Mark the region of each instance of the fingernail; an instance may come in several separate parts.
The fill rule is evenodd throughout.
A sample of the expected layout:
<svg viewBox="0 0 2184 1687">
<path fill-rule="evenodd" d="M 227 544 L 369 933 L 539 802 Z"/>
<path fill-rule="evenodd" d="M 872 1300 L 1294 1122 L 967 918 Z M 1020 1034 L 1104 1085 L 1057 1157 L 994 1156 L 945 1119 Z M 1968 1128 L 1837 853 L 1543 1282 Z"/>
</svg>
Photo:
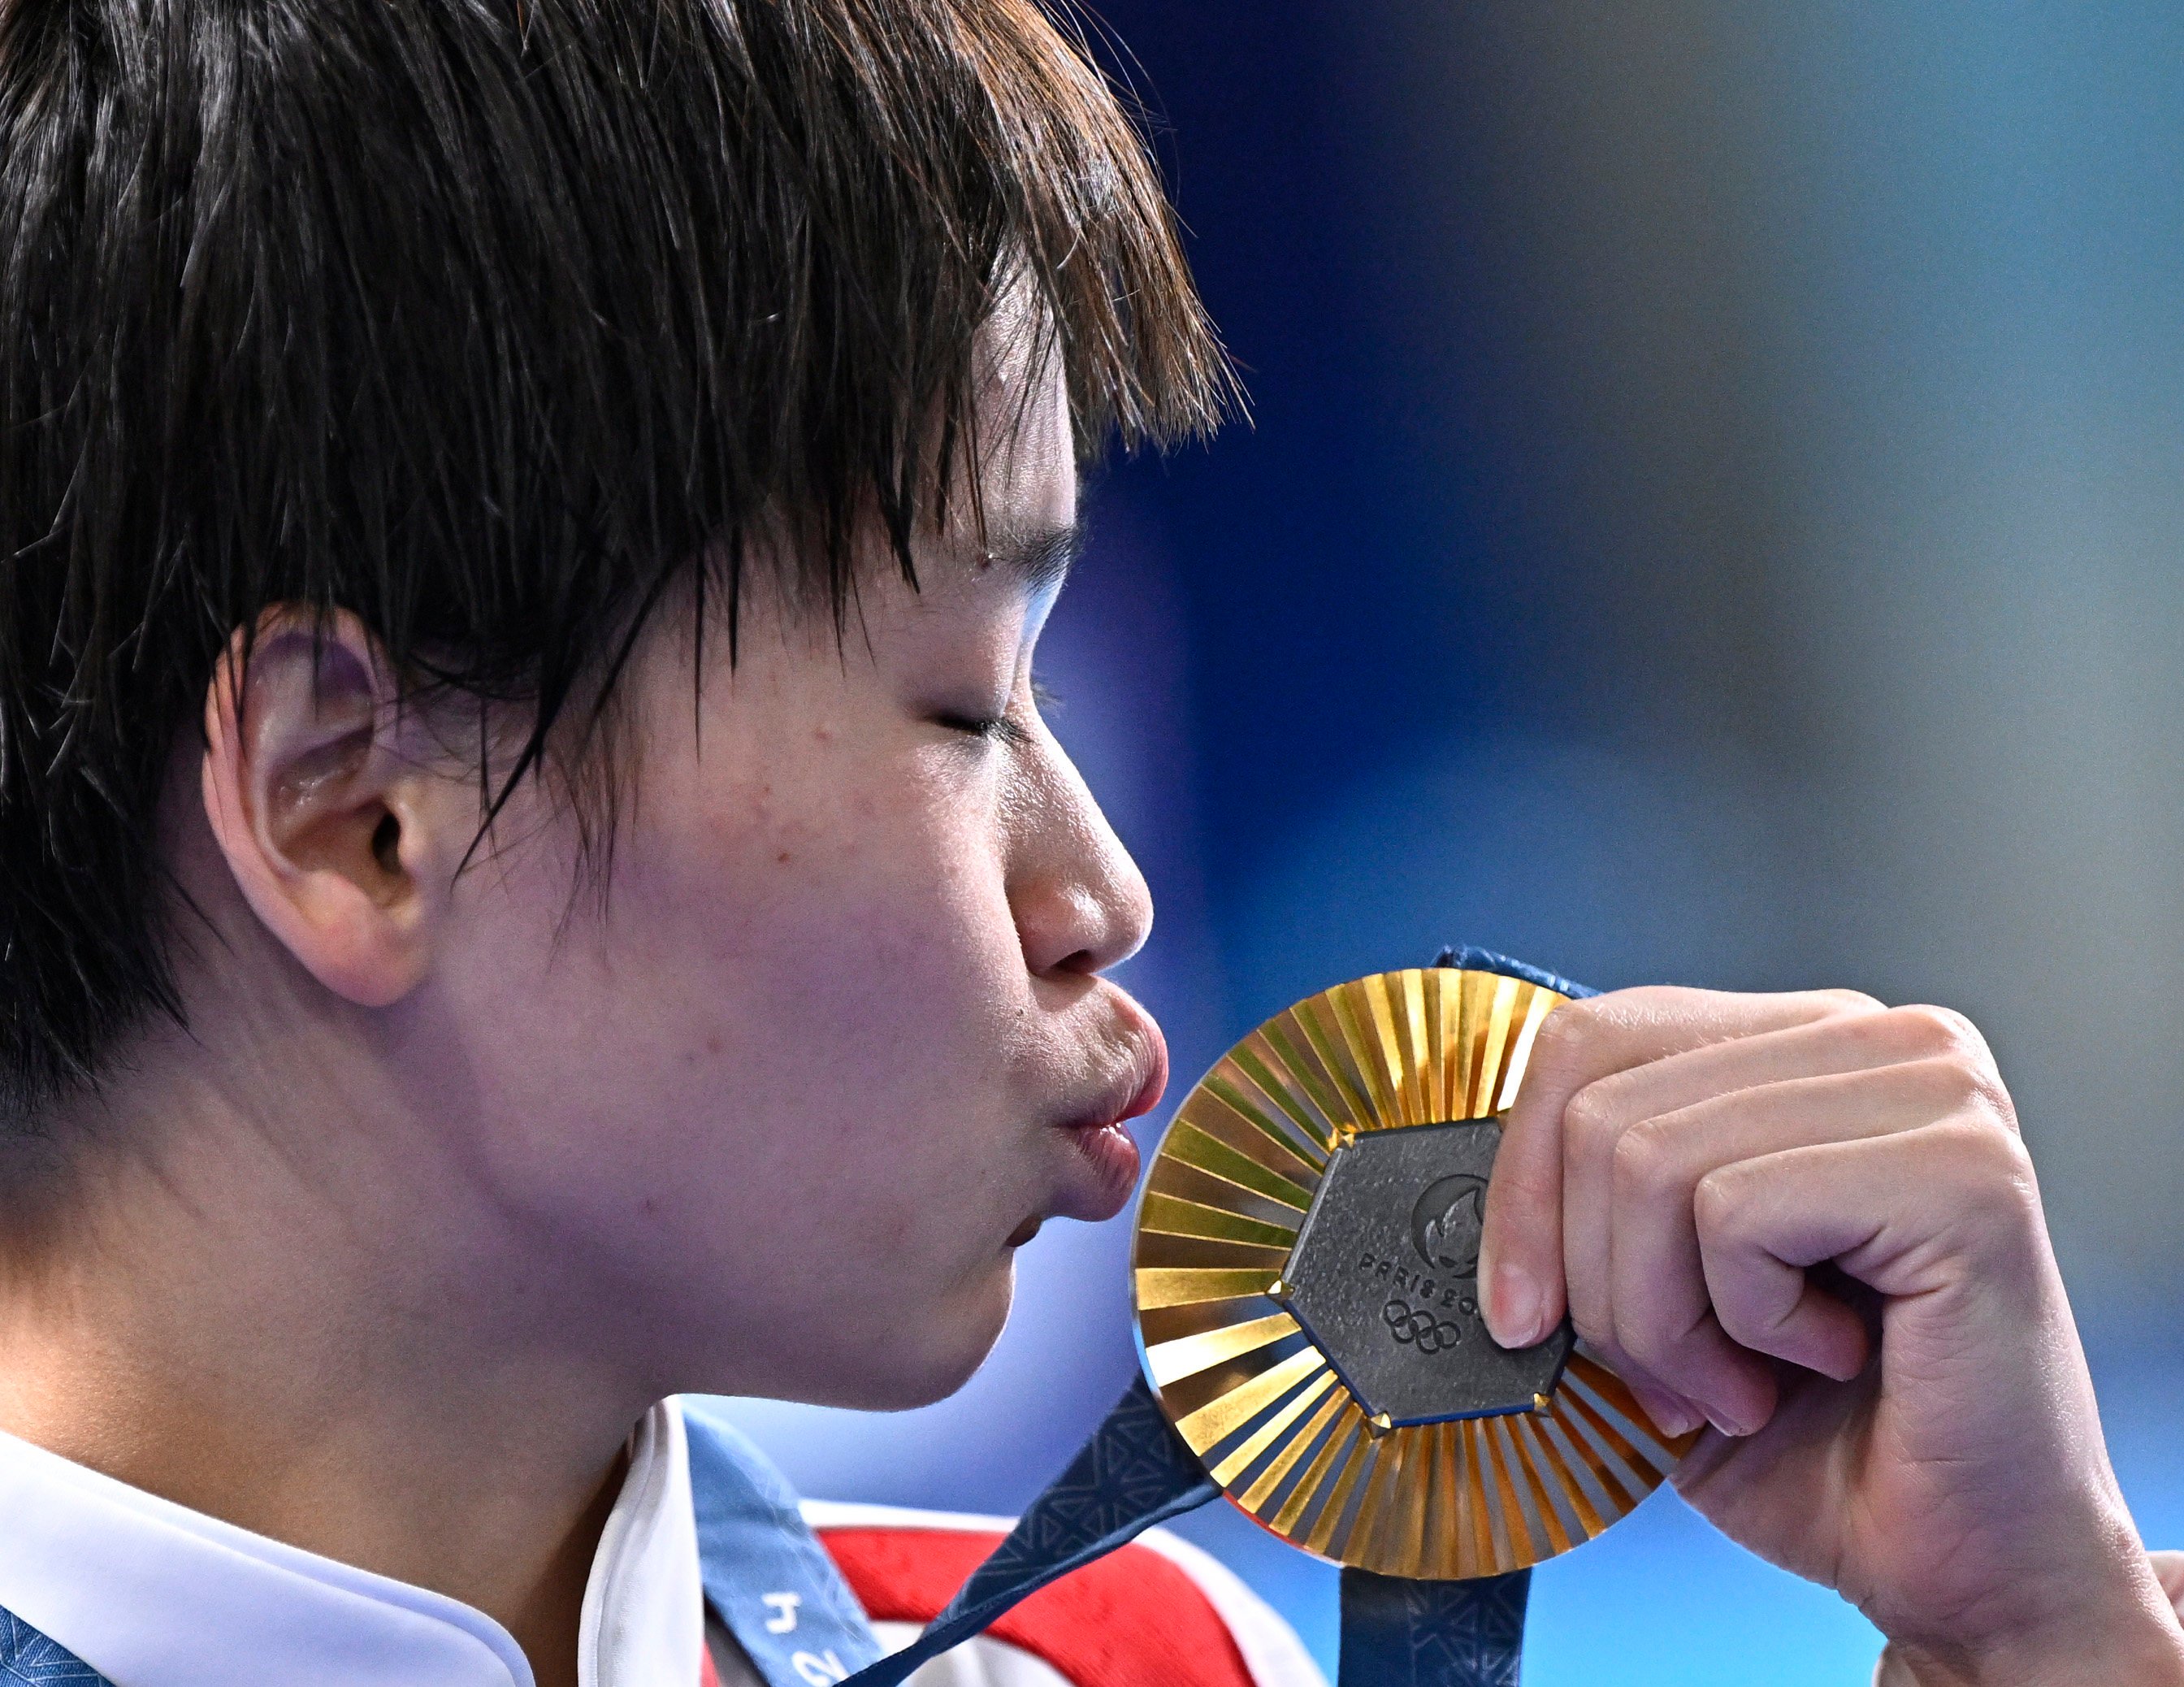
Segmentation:
<svg viewBox="0 0 2184 1687">
<path fill-rule="evenodd" d="M 1752 1433 L 1749 1429 L 1740 1426 L 1736 1422 L 1710 1409 L 1706 1413 L 1707 1420 L 1719 1433 L 1726 1437 L 1741 1439 Z"/>
<path fill-rule="evenodd" d="M 1667 1395 L 1648 1385 L 1633 1381 L 1630 1389 L 1647 1417 L 1661 1433 L 1673 1437 L 1684 1435 L 1697 1428 L 1703 1419 L 1688 1405 Z"/>
<path fill-rule="evenodd" d="M 1490 1331 L 1504 1348 L 1518 1349 L 1535 1345 L 1542 1337 L 1543 1294 L 1531 1274 L 1515 1264 L 1502 1263 L 1494 1265 L 1488 1316 Z"/>
</svg>

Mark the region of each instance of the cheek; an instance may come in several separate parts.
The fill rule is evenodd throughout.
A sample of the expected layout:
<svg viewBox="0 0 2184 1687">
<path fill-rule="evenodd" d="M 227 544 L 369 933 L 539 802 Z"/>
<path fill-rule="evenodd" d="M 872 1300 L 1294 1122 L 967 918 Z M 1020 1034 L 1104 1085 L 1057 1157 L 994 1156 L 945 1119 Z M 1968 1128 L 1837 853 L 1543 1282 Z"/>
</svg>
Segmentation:
<svg viewBox="0 0 2184 1687">
<path fill-rule="evenodd" d="M 996 864 L 980 838 L 907 794 L 843 805 L 829 825 L 777 827 L 758 851 L 766 882 L 738 913 L 733 938 L 688 957 L 688 973 L 717 992 L 692 1018 L 710 1024 L 712 1038 L 695 1073 L 783 1189 L 824 1188 L 870 1229 L 875 1246 L 923 1251 L 919 1218 L 978 1195 L 994 1145 L 1022 1111 L 1015 1089 L 1028 988 Z M 693 1026 L 670 1033 L 687 1057 Z"/>
<path fill-rule="evenodd" d="M 671 894 L 649 899 L 644 961 L 657 1004 L 643 1055 L 654 1104 L 628 1124 L 648 1139 L 647 1161 L 660 1169 L 658 1241 L 674 1254 L 664 1267 L 692 1286 L 680 1297 L 700 1313 L 762 1377 L 749 1386 L 864 1407 L 917 1405 L 956 1388 L 990 1347 L 1007 1312 L 1011 1271 L 1004 1238 L 1041 1199 L 1027 1143 L 1021 1050 L 1028 990 L 993 850 L 914 784 L 892 788 L 866 781 L 861 796 L 702 828 L 677 847 Z M 710 882 L 718 916 L 708 923 L 686 916 Z"/>
<path fill-rule="evenodd" d="M 904 769 L 855 768 L 792 801 L 763 785 L 747 801 L 708 802 L 699 823 L 666 834 L 637 892 L 630 929 L 612 934 L 625 960 L 655 975 L 660 994 L 739 1046 L 745 1080 L 778 1053 L 808 1081 L 872 1062 L 912 1072 L 928 1048 L 937 1055 L 990 1044 L 994 1025 L 1017 1010 L 1027 988 L 992 827 L 974 810 Z"/>
<path fill-rule="evenodd" d="M 763 1311 L 764 1286 L 794 1261 L 792 1299 L 894 1277 L 895 1295 L 912 1302 L 961 1298 L 972 1322 L 997 1316 L 1006 1293 L 998 1243 L 1039 1198 L 1022 1146 L 1030 1116 L 1029 985 L 1011 919 L 991 818 L 913 762 L 891 770 L 817 753 L 795 786 L 752 768 L 677 789 L 647 785 L 642 809 L 620 840 L 604 916 L 582 910 L 559 935 L 524 1011 L 528 1029 L 494 1050 L 497 1127 L 521 1203 L 557 1205 L 556 1229 L 589 1231 L 628 1268 L 694 1271 L 738 1289 L 738 1316 L 794 1317 L 793 1306 Z"/>
</svg>

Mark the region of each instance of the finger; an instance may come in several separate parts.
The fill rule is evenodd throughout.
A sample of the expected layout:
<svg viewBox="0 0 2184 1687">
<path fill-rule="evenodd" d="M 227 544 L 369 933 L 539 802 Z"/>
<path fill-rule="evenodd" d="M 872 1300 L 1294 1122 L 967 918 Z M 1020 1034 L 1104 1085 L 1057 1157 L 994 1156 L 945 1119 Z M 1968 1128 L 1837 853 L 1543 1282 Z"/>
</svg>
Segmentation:
<svg viewBox="0 0 2184 1687">
<path fill-rule="evenodd" d="M 2168 1598 L 2184 1615 L 2184 1551 L 2156 1551 L 2149 1553 L 2148 1557 L 2159 1582 Z"/>
<path fill-rule="evenodd" d="M 1859 997 L 1840 1013 L 1681 1051 L 1596 1080 L 1570 1099 L 1563 1112 L 1563 1252 L 1568 1305 L 1578 1327 L 1597 1342 L 1613 1339 L 1609 1215 L 1615 1199 L 1615 1167 L 1624 1134 L 1641 1123 L 1734 1094 L 1821 1074 L 1889 1070 L 1920 1058 L 1957 1057 L 1968 1069 L 1986 1062 L 1983 1043 L 1972 1060 L 1966 1038 L 1977 1037 L 1958 1016 L 1929 1009 L 1883 1010 Z M 1927 1122 L 1915 1117 L 1899 1122 L 1906 1126 Z"/>
<path fill-rule="evenodd" d="M 1681 1396 L 1662 1387 L 1630 1361 L 1603 1347 L 1596 1354 L 1627 1386 L 1655 1428 L 1671 1439 L 1688 1434 L 1707 1422 L 1703 1412 Z"/>
<path fill-rule="evenodd" d="M 1775 1353 L 1786 1347 L 1823 1357 L 1832 1350 L 1837 1373 L 1850 1370 L 1850 1356 L 1864 1352 L 1863 1328 L 1852 1338 L 1853 1313 L 1805 1283 L 1805 1268 L 1828 1260 L 1890 1299 L 1908 1301 L 1975 1280 L 2018 1282 L 2022 1263 L 1983 1267 L 1981 1258 L 1995 1249 L 2019 1248 L 2040 1232 L 2028 1161 L 2014 1134 L 1988 1121 L 1965 1116 L 1864 1140 L 1840 1140 L 1795 1148 L 1723 1166 L 1700 1180 L 1692 1200 L 1703 1273 L 1714 1316 L 1729 1338 L 1755 1352 Z"/>
<path fill-rule="evenodd" d="M 1563 1312 L 1563 1111 L 1579 1091 L 1615 1072 L 1704 1045 L 1857 1011 L 1875 1011 L 1879 1005 L 1845 991 L 1761 996 L 1647 987 L 1562 1005 L 1543 1021 L 1531 1054 L 1528 1074 L 1507 1118 L 1487 1200 L 1480 1254 L 1481 1305 L 1492 1333 L 1506 1346 L 1529 1346 L 1552 1329 Z"/>
<path fill-rule="evenodd" d="M 1919 1679 L 1903 1655 L 1892 1644 L 1885 1648 L 1877 1662 L 1871 1687 L 1920 1687 Z"/>
<path fill-rule="evenodd" d="M 1782 1028 L 1719 1041 L 1619 1071 L 1592 1083 L 1572 1098 L 1568 1106 L 1627 1122 L 1669 1114 L 1730 1093 L 1802 1078 L 1876 1070 L 1926 1060 L 1947 1059 L 1991 1074 L 1993 1062 L 1983 1038 L 1967 1019 L 1950 1010 L 1921 1005 L 1847 1012 Z"/>
<path fill-rule="evenodd" d="M 1914 1017 L 1876 1037 L 1851 1038 L 1844 1031 L 1887 1017 L 1869 997 L 1830 994 L 1818 999 L 1822 1015 L 1688 1049 L 1607 1075 L 1577 1093 L 1563 1113 L 1563 1261 L 1568 1304 L 1576 1326 L 1646 1401 L 1658 1427 L 1675 1434 L 1709 1420 L 1727 1429 L 1770 1413 L 1774 1390 L 1771 1369 L 1740 1353 L 1709 1314 L 1689 1222 L 1689 1186 L 1659 1211 L 1681 1223 L 1685 1242 L 1677 1272 L 1648 1290 L 1650 1320 L 1638 1327 L 1638 1342 L 1625 1330 L 1614 1284 L 1632 1280 L 1612 1264 L 1616 1154 L 1625 1133 L 1658 1113 L 1808 1072 L 1864 1069 L 1947 1041 L 1942 1034 Z M 1812 1014 L 1816 1002 L 1802 998 L 1761 999 L 1761 1025 L 1787 1014 Z M 1690 1172 L 1692 1183 L 1712 1165 L 1698 1164 Z M 1742 1007 L 1752 999 L 1726 999 Z"/>
<path fill-rule="evenodd" d="M 1746 1434 L 1771 1414 L 1774 1389 L 1771 1367 L 1753 1356 L 1754 1350 L 1841 1379 L 1856 1374 L 1866 1358 L 1864 1325 L 1840 1300 L 1807 1286 L 1802 1268 L 1755 1267 L 1745 1326 L 1764 1332 L 1763 1340 L 1746 1342 L 1724 1327 L 1705 1272 L 1694 1208 L 1699 1183 L 1723 1166 L 1823 1143 L 1864 1140 L 1921 1127 L 1965 1105 L 1966 1079 L 1960 1067 L 1934 1060 L 1863 1071 L 1796 1079 L 1724 1095 L 1631 1126 L 1614 1141 L 1605 1209 L 1593 1221 L 1609 1243 L 1606 1316 L 1616 1348 L 1661 1385 L 1694 1402 L 1724 1433 Z"/>
</svg>

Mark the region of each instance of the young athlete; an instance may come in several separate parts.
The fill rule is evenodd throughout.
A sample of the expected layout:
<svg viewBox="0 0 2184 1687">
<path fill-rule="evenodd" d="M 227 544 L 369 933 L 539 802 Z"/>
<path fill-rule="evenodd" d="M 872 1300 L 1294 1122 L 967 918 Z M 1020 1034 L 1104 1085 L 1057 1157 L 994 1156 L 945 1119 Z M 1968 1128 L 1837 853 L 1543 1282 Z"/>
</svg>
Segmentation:
<svg viewBox="0 0 2184 1687">
<path fill-rule="evenodd" d="M 1050 1217 L 1115 1215 L 1138 1166 L 1124 1122 L 1156 1104 L 1166 1064 L 1156 1027 L 1103 973 L 1145 939 L 1147 891 L 1036 711 L 1032 650 L 1078 540 L 1077 465 L 1106 444 L 1180 437 L 1214 421 L 1229 389 L 1147 159 L 1111 92 L 1032 0 L 0 0 L 0 1680 L 547 1684 L 838 1679 L 871 1642 L 775 1482 L 674 1395 L 716 1391 L 900 1408 L 957 1387 L 1001 1328 L 1014 1255 Z M 2184 1680 L 2184 1643 L 2117 1494 L 2007 1096 L 1977 1036 L 1952 1016 L 1834 994 L 1752 999 L 1663 989 L 1612 996 L 1550 1021 L 1493 1194 L 1486 1283 L 1496 1331 L 1522 1342 L 1568 1306 L 1668 1423 L 1712 1422 L 1684 1489 L 1736 1538 L 1858 1601 L 1917 1681 Z M 1801 1269 L 1826 1260 L 1866 1290 L 1856 1315 Z"/>
</svg>

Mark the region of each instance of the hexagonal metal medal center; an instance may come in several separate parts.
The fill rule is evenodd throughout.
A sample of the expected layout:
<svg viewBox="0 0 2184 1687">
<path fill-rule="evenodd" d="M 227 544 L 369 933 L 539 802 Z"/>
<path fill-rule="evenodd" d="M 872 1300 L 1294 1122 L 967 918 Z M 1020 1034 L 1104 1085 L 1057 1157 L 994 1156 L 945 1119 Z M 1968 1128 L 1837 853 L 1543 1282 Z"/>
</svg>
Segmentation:
<svg viewBox="0 0 2184 1687">
<path fill-rule="evenodd" d="M 1478 1310 L 1477 1261 L 1481 1218 L 1502 1127 L 1491 1121 L 1474 1121 L 1367 1132 L 1336 1148 L 1283 1273 L 1283 1300 L 1371 1418 L 1399 1426 L 1529 1411 L 1557 1384 L 1574 1339 L 1567 1322 L 1543 1343 L 1513 1352 L 1494 1343 Z"/>
</svg>

